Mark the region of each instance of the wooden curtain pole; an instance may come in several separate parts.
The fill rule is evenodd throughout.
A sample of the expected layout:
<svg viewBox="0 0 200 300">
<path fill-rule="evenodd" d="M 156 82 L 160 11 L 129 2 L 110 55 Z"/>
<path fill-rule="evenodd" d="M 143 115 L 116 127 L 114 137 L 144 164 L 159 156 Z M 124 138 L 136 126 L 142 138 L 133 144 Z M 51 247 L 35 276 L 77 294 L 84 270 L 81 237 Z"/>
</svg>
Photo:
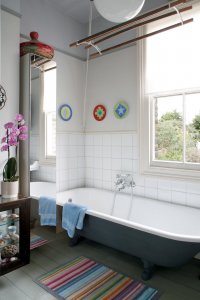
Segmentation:
<svg viewBox="0 0 200 300">
<path fill-rule="evenodd" d="M 193 22 L 193 18 L 191 18 L 186 20 L 182 22 L 180 22 L 175 24 L 161 29 L 144 35 L 138 37 L 127 41 L 117 45 L 107 48 L 103 50 L 101 50 L 101 53 L 104 54 L 112 50 L 126 46 L 139 40 L 141 40 L 148 37 L 164 32 L 175 28 L 189 23 L 192 22 Z M 96 58 L 97 57 L 101 55 L 97 52 L 96 52 L 90 55 L 90 59 Z"/>
<path fill-rule="evenodd" d="M 178 5 L 186 3 L 191 2 L 191 0 L 176 0 L 178 1 L 174 1 L 166 5 L 160 7 L 154 10 L 152 10 L 148 12 L 133 19 L 126 22 L 122 23 L 110 28 L 93 35 L 72 43 L 71 42 L 70 47 L 75 47 L 79 46 L 83 43 L 85 43 L 109 34 L 111 34 L 119 30 L 127 27 L 135 23 L 136 22 L 153 15 L 169 9 L 170 8 L 172 8 Z"/>
<path fill-rule="evenodd" d="M 147 24 L 151 22 L 152 22 L 165 18 L 178 14 L 177 13 L 175 10 L 174 12 L 170 12 L 160 16 L 154 17 L 156 18 L 149 19 L 145 21 L 139 23 L 131 26 L 122 30 L 116 32 L 110 35 L 106 36 L 105 37 L 94 42 L 93 41 L 93 45 L 96 45 L 106 40 L 116 36 L 125 32 L 131 30 L 140 26 L 146 25 Z M 188 7 L 183 8 L 178 11 L 181 13 L 192 9 L 192 6 L 188 6 Z M 85 49 L 88 49 L 93 46 L 92 45 L 89 45 L 85 46 Z"/>
</svg>

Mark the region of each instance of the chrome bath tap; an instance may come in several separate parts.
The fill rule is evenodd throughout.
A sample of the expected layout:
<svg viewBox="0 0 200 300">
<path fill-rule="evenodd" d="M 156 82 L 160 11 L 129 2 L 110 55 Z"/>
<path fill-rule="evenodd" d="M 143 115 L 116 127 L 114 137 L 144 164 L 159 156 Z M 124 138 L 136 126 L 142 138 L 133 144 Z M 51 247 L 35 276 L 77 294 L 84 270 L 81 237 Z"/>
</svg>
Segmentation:
<svg viewBox="0 0 200 300">
<path fill-rule="evenodd" d="M 135 183 L 131 174 L 117 174 L 116 177 L 115 185 L 115 189 L 119 191 L 123 190 L 128 187 L 132 187 L 131 188 L 135 187 L 136 184 Z"/>
</svg>

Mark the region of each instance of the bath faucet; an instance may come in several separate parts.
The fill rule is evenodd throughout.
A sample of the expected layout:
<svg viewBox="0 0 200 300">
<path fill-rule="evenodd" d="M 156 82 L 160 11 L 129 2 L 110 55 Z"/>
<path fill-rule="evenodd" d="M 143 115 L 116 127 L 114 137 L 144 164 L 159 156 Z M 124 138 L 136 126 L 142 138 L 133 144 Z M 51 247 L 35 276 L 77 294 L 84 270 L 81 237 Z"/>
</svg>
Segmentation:
<svg viewBox="0 0 200 300">
<path fill-rule="evenodd" d="M 132 189 L 136 185 L 131 174 L 117 174 L 116 177 L 115 185 L 115 189 L 119 191 L 123 190 L 127 187 L 132 187 Z"/>
</svg>

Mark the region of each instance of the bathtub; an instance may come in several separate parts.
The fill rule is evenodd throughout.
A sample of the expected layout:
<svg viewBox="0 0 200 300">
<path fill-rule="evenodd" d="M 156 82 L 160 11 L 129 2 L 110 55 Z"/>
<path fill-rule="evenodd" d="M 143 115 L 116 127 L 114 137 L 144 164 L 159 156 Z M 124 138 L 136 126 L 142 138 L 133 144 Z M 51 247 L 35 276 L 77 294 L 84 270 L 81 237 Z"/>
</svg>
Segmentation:
<svg viewBox="0 0 200 300">
<path fill-rule="evenodd" d="M 76 236 L 73 238 L 72 243 L 77 241 L 79 236 L 82 236 L 124 252 L 139 257 L 144 264 L 144 270 L 141 277 L 145 280 L 150 278 L 156 265 L 167 267 L 177 267 L 182 265 L 187 262 L 200 251 L 200 209 L 193 208 L 142 197 L 134 196 L 132 200 L 130 195 L 124 194 L 120 192 L 116 195 L 114 206 L 113 203 L 114 195 L 112 192 L 91 188 L 81 188 L 62 192 L 57 194 L 57 205 L 62 206 L 70 199 L 75 203 L 84 205 L 88 208 L 84 222 L 84 226 L 83 230 L 76 230 Z"/>
<path fill-rule="evenodd" d="M 40 181 L 36 182 L 30 182 L 30 196 L 33 198 L 37 199 L 41 196 L 48 196 L 57 198 L 56 197 L 56 183 L 50 182 L 45 182 Z"/>
</svg>

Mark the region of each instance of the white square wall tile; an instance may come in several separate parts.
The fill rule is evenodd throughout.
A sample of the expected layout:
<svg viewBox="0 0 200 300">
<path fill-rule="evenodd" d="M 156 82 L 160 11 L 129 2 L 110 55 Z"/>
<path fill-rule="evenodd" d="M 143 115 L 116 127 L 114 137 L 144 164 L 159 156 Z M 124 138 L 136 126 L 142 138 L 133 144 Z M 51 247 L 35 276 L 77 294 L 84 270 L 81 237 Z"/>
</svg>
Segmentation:
<svg viewBox="0 0 200 300">
<path fill-rule="evenodd" d="M 104 134 L 102 137 L 102 144 L 105 146 L 111 146 L 112 140 L 111 139 L 111 135 L 109 134 Z"/>
<path fill-rule="evenodd" d="M 87 167 L 92 168 L 94 167 L 94 158 L 92 157 L 86 157 L 85 160 L 86 168 L 89 168 Z"/>
<path fill-rule="evenodd" d="M 122 159 L 122 163 L 121 168 L 123 172 L 129 172 L 127 173 L 132 172 L 132 160 L 130 159 Z"/>
<path fill-rule="evenodd" d="M 94 146 L 94 157 L 102 157 L 102 146 Z"/>
<path fill-rule="evenodd" d="M 111 170 L 103 170 L 103 174 L 102 172 L 103 176 L 103 181 L 111 181 L 112 177 L 112 173 Z"/>
<path fill-rule="evenodd" d="M 112 166 L 112 159 L 110 158 L 103 158 L 103 169 L 107 169 L 111 170 Z"/>
<path fill-rule="evenodd" d="M 186 182 L 184 181 L 173 180 L 172 182 L 171 180 L 171 189 L 174 191 L 186 192 Z"/>
<path fill-rule="evenodd" d="M 92 146 L 94 143 L 94 136 L 90 134 L 86 134 L 85 137 L 85 145 L 86 145 L 89 146 L 87 145 Z"/>
<path fill-rule="evenodd" d="M 133 133 L 135 134 L 132 135 L 133 147 L 138 147 L 139 142 L 138 144 L 138 138 L 137 134 Z"/>
<path fill-rule="evenodd" d="M 164 201 L 171 202 L 171 197 L 172 197 L 171 195 L 171 191 L 163 189 L 158 189 L 158 200 Z"/>
<path fill-rule="evenodd" d="M 196 194 L 200 194 L 200 184 L 195 182 L 189 182 L 186 184 L 187 188 L 187 192 L 190 193 Z"/>
<path fill-rule="evenodd" d="M 158 179 L 158 188 L 160 189 L 171 190 L 171 181 L 170 180 Z"/>
<path fill-rule="evenodd" d="M 112 134 L 111 136 L 111 140 L 112 146 L 121 146 L 121 134 Z"/>
<path fill-rule="evenodd" d="M 125 159 L 133 159 L 133 148 L 131 147 L 122 147 L 122 158 Z"/>
<path fill-rule="evenodd" d="M 112 170 L 121 170 L 121 159 L 119 159 L 115 158 L 117 159 L 112 159 Z"/>
<path fill-rule="evenodd" d="M 185 205 L 186 205 L 186 193 L 181 192 L 177 191 L 172 191 L 172 203 L 180 204 Z"/>
<path fill-rule="evenodd" d="M 121 147 L 119 146 L 112 146 L 112 158 L 121 158 Z"/>
<path fill-rule="evenodd" d="M 131 134 L 122 134 L 121 138 L 122 136 L 122 146 L 128 146 L 132 147 L 133 145 L 133 135 Z"/>
<path fill-rule="evenodd" d="M 157 199 L 158 195 L 158 190 L 155 188 L 145 187 L 145 197 L 154 198 L 152 199 Z"/>
<path fill-rule="evenodd" d="M 94 168 L 101 169 L 103 168 L 103 160 L 100 156 L 99 158 L 94 158 Z"/>
<path fill-rule="evenodd" d="M 86 145 L 85 148 L 85 156 L 88 157 L 93 157 L 94 155 L 94 147 L 89 145 Z"/>
<path fill-rule="evenodd" d="M 157 178 L 146 177 L 145 180 L 145 187 L 153 188 L 157 188 L 158 186 L 158 182 Z"/>
<path fill-rule="evenodd" d="M 101 146 L 102 144 L 102 135 L 100 134 L 95 134 L 93 138 L 94 142 L 94 145 L 97 146 Z"/>
<path fill-rule="evenodd" d="M 86 176 L 86 179 L 93 179 L 94 173 L 94 172 L 93 168 L 86 168 L 85 172 Z"/>
<path fill-rule="evenodd" d="M 139 161 L 137 160 L 132 160 L 132 167 L 133 173 L 138 173 L 139 171 Z"/>
<path fill-rule="evenodd" d="M 105 157 L 110 157 L 111 159 L 112 154 L 112 150 L 111 146 L 102 146 L 102 156 Z"/>
<path fill-rule="evenodd" d="M 196 194 L 188 193 L 186 197 L 186 202 L 188 206 L 197 207 L 195 208 L 200 208 L 200 195 L 198 194 Z"/>
<path fill-rule="evenodd" d="M 93 177 L 94 175 L 94 180 L 102 180 L 102 169 L 94 169 L 94 174 Z"/>
</svg>

